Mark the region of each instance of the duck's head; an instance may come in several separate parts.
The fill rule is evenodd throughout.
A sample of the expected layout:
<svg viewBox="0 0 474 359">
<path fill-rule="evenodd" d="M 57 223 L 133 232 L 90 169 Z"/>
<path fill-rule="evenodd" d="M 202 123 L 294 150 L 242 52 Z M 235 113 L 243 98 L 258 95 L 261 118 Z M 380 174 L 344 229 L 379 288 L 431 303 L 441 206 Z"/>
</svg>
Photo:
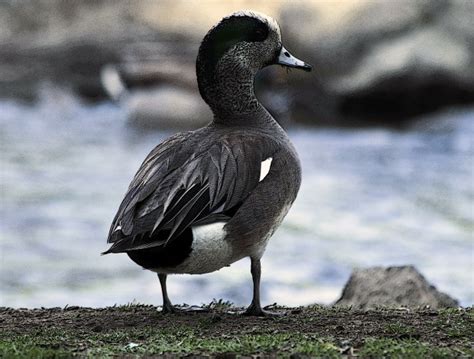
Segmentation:
<svg viewBox="0 0 474 359">
<path fill-rule="evenodd" d="M 218 107 L 227 107 L 231 105 L 233 111 L 246 109 L 237 108 L 247 104 L 239 104 L 239 102 L 245 102 L 247 94 L 253 97 L 253 79 L 258 70 L 270 65 L 277 64 L 288 67 L 311 71 L 311 66 L 290 54 L 285 48 L 282 43 L 280 28 L 277 22 L 270 17 L 253 11 L 238 11 L 224 18 L 206 34 L 199 49 L 196 65 L 199 89 L 203 98 L 214 110 Z M 225 103 L 229 99 L 229 104 Z"/>
</svg>

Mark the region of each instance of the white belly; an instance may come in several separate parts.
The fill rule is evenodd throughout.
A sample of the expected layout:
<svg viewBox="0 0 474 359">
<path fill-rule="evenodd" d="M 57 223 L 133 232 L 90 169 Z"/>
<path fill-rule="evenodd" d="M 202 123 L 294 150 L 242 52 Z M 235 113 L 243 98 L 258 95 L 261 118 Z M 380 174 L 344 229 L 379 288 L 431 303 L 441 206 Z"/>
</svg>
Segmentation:
<svg viewBox="0 0 474 359">
<path fill-rule="evenodd" d="M 193 237 L 192 250 L 188 258 L 182 263 L 172 269 L 168 268 L 167 269 L 159 268 L 153 270 L 160 273 L 193 274 L 200 274 L 212 272 L 220 269 L 242 258 L 243 257 L 235 257 L 230 243 L 224 240 L 226 233 L 224 226 L 226 222 L 216 222 L 216 223 L 192 227 Z"/>
</svg>

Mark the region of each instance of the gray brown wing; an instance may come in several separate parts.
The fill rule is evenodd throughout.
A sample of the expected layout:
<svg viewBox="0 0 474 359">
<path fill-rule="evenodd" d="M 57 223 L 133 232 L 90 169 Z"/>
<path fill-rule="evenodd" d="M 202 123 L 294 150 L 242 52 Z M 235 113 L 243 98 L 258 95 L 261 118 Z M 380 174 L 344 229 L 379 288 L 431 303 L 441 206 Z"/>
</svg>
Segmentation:
<svg viewBox="0 0 474 359">
<path fill-rule="evenodd" d="M 276 145 L 266 137 L 247 135 L 222 137 L 218 143 L 207 144 L 195 133 L 185 133 L 173 137 L 156 147 L 145 160 L 135 176 L 120 206 L 109 232 L 108 242 L 113 244 L 105 253 L 130 251 L 164 245 L 175 240 L 188 228 L 195 225 L 230 219 L 259 181 L 261 162 L 270 156 Z"/>
</svg>

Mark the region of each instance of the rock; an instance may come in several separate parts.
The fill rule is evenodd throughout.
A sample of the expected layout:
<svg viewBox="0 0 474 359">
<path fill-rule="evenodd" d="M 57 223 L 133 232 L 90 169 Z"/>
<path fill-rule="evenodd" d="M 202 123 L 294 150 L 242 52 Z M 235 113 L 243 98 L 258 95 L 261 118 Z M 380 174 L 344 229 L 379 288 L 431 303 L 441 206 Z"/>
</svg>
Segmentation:
<svg viewBox="0 0 474 359">
<path fill-rule="evenodd" d="M 56 87 L 71 90 L 82 97 L 93 101 L 106 99 L 107 94 L 117 101 L 128 113 L 130 123 L 142 127 L 185 129 L 196 128 L 208 123 L 212 117 L 211 112 L 198 93 L 195 71 L 195 61 L 200 41 L 211 25 L 221 17 L 220 10 L 214 10 L 214 18 L 209 18 L 209 8 L 194 4 L 201 14 L 199 23 L 193 15 L 179 24 L 184 27 L 175 28 L 176 22 L 169 14 L 185 13 L 190 10 L 187 2 L 168 4 L 163 12 L 163 5 L 138 0 L 134 3 L 105 0 L 66 4 L 59 0 L 39 0 L 34 2 L 20 2 L 0 3 L 0 96 L 35 100 L 43 82 L 51 83 Z M 262 96 L 278 114 L 288 108 L 279 92 L 274 96 L 266 90 Z M 115 78 L 111 89 L 103 89 L 103 69 L 112 67 L 119 68 L 119 76 Z M 226 14 L 232 10 L 225 10 L 226 4 L 222 9 Z"/>
<path fill-rule="evenodd" d="M 109 96 L 127 111 L 129 124 L 148 129 L 152 128 L 163 129 L 194 129 L 204 126 L 212 120 L 212 112 L 202 99 L 199 94 L 194 72 L 194 66 L 187 65 L 177 60 L 172 64 L 164 62 L 159 66 L 152 64 L 129 64 L 119 68 L 112 65 L 105 66 L 102 70 L 101 77 L 102 83 Z"/>
<path fill-rule="evenodd" d="M 145 23 L 138 3 L 118 2 L 108 0 L 66 3 L 58 0 L 40 0 L 25 2 L 0 2 L 0 21 L 3 25 L 0 29 L 0 97 L 12 97 L 35 98 L 37 94 L 37 86 L 44 81 L 70 89 L 87 99 L 94 100 L 104 99 L 106 95 L 100 81 L 100 69 L 106 64 L 140 60 L 160 62 L 168 57 L 189 57 L 191 53 L 195 53 L 196 44 L 191 40 L 184 38 L 179 34 L 160 33 Z"/>
<path fill-rule="evenodd" d="M 363 121 L 373 124 L 390 122 L 398 124 L 419 114 L 433 111 L 444 106 L 474 102 L 474 2 L 467 0 L 450 1 L 408 0 L 393 1 L 375 0 L 371 1 L 348 2 L 346 9 L 331 11 L 324 2 L 285 6 L 281 13 L 281 22 L 289 49 L 296 48 L 295 52 L 314 65 L 316 79 L 299 76 L 294 83 L 294 88 L 302 88 L 301 95 L 292 105 L 302 113 L 294 112 L 299 117 L 311 119 L 313 123 L 330 124 L 357 124 Z"/>
<path fill-rule="evenodd" d="M 143 70 L 130 69 L 131 77 L 124 80 L 130 85 L 150 85 L 150 80 L 142 74 L 188 91 L 195 77 L 177 75 L 175 64 L 194 65 L 199 43 L 211 25 L 236 8 L 251 8 L 279 18 L 286 47 L 297 56 L 315 66 L 311 74 L 294 71 L 281 83 L 272 76 L 264 76 L 265 89 L 256 92 L 277 118 L 320 125 L 339 126 L 402 124 L 418 115 L 446 106 L 474 102 L 474 0 L 356 0 L 297 2 L 279 0 L 264 2 L 253 0 L 240 0 L 205 6 L 198 2 L 178 1 L 156 2 L 143 0 L 119 2 L 108 0 L 65 2 L 61 0 L 0 1 L 0 97 L 35 98 L 39 83 L 45 81 L 71 89 L 88 100 L 101 100 L 107 97 L 100 83 L 100 72 L 104 65 L 144 66 Z"/>
<path fill-rule="evenodd" d="M 375 267 L 364 269 L 355 269 L 344 288 L 341 297 L 334 305 L 339 306 L 351 306 L 355 308 L 364 309 L 373 308 L 379 306 L 400 307 L 398 306 L 413 307 L 429 306 L 433 309 L 437 309 L 445 307 L 458 307 L 458 302 L 446 294 L 440 292 L 432 285 L 412 266 L 401 266 L 399 267 Z"/>
<path fill-rule="evenodd" d="M 212 119 L 212 113 L 209 108 L 201 98 L 197 92 L 179 87 L 167 85 L 146 90 L 142 90 L 131 92 L 127 99 L 123 102 L 129 114 L 129 122 L 134 125 L 144 128 L 162 128 L 185 129 L 195 129 L 203 126 L 209 123 Z"/>
<path fill-rule="evenodd" d="M 195 68 L 195 63 L 192 58 L 181 59 L 177 54 L 176 56 L 170 56 L 166 59 L 161 59 L 160 61 L 146 62 L 127 62 L 121 65 L 118 70 L 121 77 L 128 88 L 137 88 L 167 84 L 185 88 L 195 91 L 198 91 Z M 197 46 L 195 50 L 197 51 Z"/>
</svg>

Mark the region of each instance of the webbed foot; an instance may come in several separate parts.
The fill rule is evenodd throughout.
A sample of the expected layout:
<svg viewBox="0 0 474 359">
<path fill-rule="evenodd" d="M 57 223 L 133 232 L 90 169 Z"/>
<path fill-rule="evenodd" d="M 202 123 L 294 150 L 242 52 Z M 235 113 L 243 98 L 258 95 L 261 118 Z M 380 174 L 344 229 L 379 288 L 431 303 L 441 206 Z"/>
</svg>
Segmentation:
<svg viewBox="0 0 474 359">
<path fill-rule="evenodd" d="M 286 315 L 286 312 L 274 312 L 262 309 L 261 307 L 257 305 L 251 304 L 243 313 L 242 311 L 242 315 L 247 316 L 269 317 L 280 317 Z"/>
<path fill-rule="evenodd" d="M 182 306 L 174 306 L 170 303 L 169 303 L 162 306 L 162 313 L 167 314 L 174 313 L 172 314 L 181 313 L 190 313 L 205 312 L 203 313 L 209 312 L 209 309 L 198 306 L 193 305 L 191 306 L 186 305 Z"/>
</svg>

